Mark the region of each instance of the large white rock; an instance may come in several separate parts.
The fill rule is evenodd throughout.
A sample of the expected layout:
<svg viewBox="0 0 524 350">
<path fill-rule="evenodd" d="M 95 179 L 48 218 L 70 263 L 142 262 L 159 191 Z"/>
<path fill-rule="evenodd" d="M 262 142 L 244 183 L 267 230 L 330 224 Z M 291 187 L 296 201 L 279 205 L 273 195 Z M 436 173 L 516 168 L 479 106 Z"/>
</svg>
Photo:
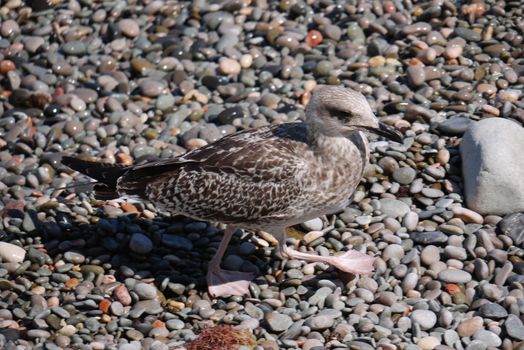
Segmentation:
<svg viewBox="0 0 524 350">
<path fill-rule="evenodd" d="M 508 119 L 498 118 L 490 118 L 481 120 L 468 128 L 464 135 L 460 149 L 462 162 L 466 202 L 469 208 L 481 214 L 491 214 L 502 215 L 517 212 L 524 211 L 524 128 Z"/>
</svg>

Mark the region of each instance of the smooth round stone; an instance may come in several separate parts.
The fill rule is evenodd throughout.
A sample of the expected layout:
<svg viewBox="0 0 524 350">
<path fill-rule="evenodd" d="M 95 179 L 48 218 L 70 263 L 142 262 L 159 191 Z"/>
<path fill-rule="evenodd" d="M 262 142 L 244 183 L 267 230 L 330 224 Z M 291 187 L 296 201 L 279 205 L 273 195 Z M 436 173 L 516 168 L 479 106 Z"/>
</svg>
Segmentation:
<svg viewBox="0 0 524 350">
<path fill-rule="evenodd" d="M 84 126 L 83 123 L 77 120 L 72 120 L 65 123 L 64 130 L 68 135 L 73 136 L 83 131 L 84 130 Z"/>
<path fill-rule="evenodd" d="M 26 36 L 22 41 L 26 50 L 31 53 L 36 53 L 39 48 L 45 44 L 45 40 L 43 38 L 34 36 Z"/>
<path fill-rule="evenodd" d="M 241 66 L 239 62 L 233 59 L 227 58 L 221 58 L 219 62 L 219 69 L 222 74 L 229 75 L 237 75 L 239 74 L 241 70 Z"/>
<path fill-rule="evenodd" d="M 484 343 L 489 347 L 499 347 L 502 343 L 502 341 L 498 335 L 490 331 L 484 330 L 478 330 L 473 336 L 473 340 L 478 340 Z"/>
<path fill-rule="evenodd" d="M 129 248 L 134 252 L 138 254 L 148 254 L 152 251 L 153 247 L 153 243 L 149 237 L 143 234 L 139 233 L 136 233 L 131 236 L 131 238 L 129 242 Z"/>
<path fill-rule="evenodd" d="M 40 338 L 45 339 L 49 338 L 51 335 L 48 331 L 39 329 L 32 329 L 27 331 L 27 336 L 30 338 L 36 339 Z"/>
<path fill-rule="evenodd" d="M 425 82 L 426 78 L 426 76 L 424 68 L 421 64 L 416 64 L 414 65 L 410 65 L 407 69 L 407 76 L 409 81 L 412 86 L 417 87 L 421 85 Z"/>
<path fill-rule="evenodd" d="M 495 303 L 487 303 L 482 305 L 479 309 L 479 314 L 483 317 L 484 317 L 497 320 L 498 319 L 504 318 L 508 316 L 508 313 L 504 307 L 499 304 Z"/>
<path fill-rule="evenodd" d="M 323 223 L 321 219 L 319 218 L 314 218 L 316 219 L 309 220 L 301 224 L 302 228 L 303 228 L 309 232 L 310 231 L 321 231 L 323 227 Z"/>
<path fill-rule="evenodd" d="M 387 198 L 383 198 L 379 200 L 380 204 L 380 209 L 382 213 L 392 218 L 403 218 L 410 210 L 409 206 L 405 203 L 401 201 L 393 199 Z"/>
<path fill-rule="evenodd" d="M 404 250 L 402 246 L 397 244 L 389 244 L 384 250 L 382 254 L 382 258 L 386 261 L 390 260 L 392 258 L 401 259 L 403 258 L 405 254 Z"/>
<path fill-rule="evenodd" d="M 334 318 L 328 315 L 318 315 L 307 319 L 305 324 L 313 330 L 318 331 L 327 329 L 333 326 L 334 322 Z"/>
<path fill-rule="evenodd" d="M 64 53 L 68 55 L 79 56 L 84 55 L 86 52 L 86 46 L 84 42 L 76 40 L 75 40 L 65 43 L 62 47 L 62 49 Z"/>
<path fill-rule="evenodd" d="M 323 342 L 318 339 L 307 339 L 302 346 L 302 350 L 312 350 L 323 349 Z"/>
<path fill-rule="evenodd" d="M 448 257 L 448 258 L 455 259 L 463 261 L 467 259 L 467 253 L 465 249 L 461 247 L 453 246 L 450 245 L 445 247 L 444 251 L 444 255 Z"/>
<path fill-rule="evenodd" d="M 417 226 L 419 221 L 418 214 L 414 212 L 410 211 L 404 217 L 402 221 L 402 225 L 409 231 L 411 231 L 415 230 Z"/>
<path fill-rule="evenodd" d="M 391 174 L 395 172 L 399 167 L 398 162 L 392 157 L 387 156 L 382 158 L 381 158 L 378 163 L 381 168 L 383 169 L 386 174 Z"/>
<path fill-rule="evenodd" d="M 275 332 L 280 332 L 285 331 L 290 328 L 293 323 L 293 321 L 290 316 L 283 314 L 282 314 L 275 312 L 272 312 L 265 314 L 265 320 L 270 329 Z"/>
<path fill-rule="evenodd" d="M 415 322 L 419 324 L 422 330 L 428 330 L 432 328 L 436 325 L 437 319 L 437 317 L 435 313 L 431 311 L 427 310 L 414 310 L 411 314 L 411 318 L 413 322 Z"/>
<path fill-rule="evenodd" d="M 524 327 L 523 323 L 520 319 L 520 318 L 513 314 L 510 314 L 506 320 L 504 324 L 507 334 L 512 338 L 517 340 L 522 341 L 524 340 Z"/>
<path fill-rule="evenodd" d="M 424 187 L 421 192 L 425 197 L 432 198 L 439 198 L 445 195 L 444 194 L 441 190 L 430 188 Z"/>
<path fill-rule="evenodd" d="M 425 350 L 432 350 L 434 349 L 441 344 L 438 338 L 437 338 L 433 336 L 426 336 L 428 337 L 424 337 L 417 341 L 417 345 L 420 349 Z"/>
<path fill-rule="evenodd" d="M 125 36 L 133 38 L 139 35 L 140 31 L 140 28 L 138 24 L 135 20 L 131 19 L 123 19 L 118 22 L 118 27 Z"/>
<path fill-rule="evenodd" d="M 25 257 L 26 252 L 23 248 L 13 244 L 5 242 L 0 242 L 0 257 L 3 262 L 12 263 L 19 263 L 23 261 Z"/>
<path fill-rule="evenodd" d="M 317 76 L 329 76 L 331 73 L 333 69 L 333 66 L 331 62 L 327 61 L 320 61 L 317 65 L 315 69 L 315 72 Z"/>
<path fill-rule="evenodd" d="M 479 214 L 472 210 L 466 208 L 460 207 L 451 208 L 455 218 L 456 217 L 461 219 L 466 223 L 481 224 L 484 222 L 484 218 Z"/>
<path fill-rule="evenodd" d="M 471 41 L 476 42 L 481 40 L 481 35 L 480 33 L 475 31 L 468 28 L 461 27 L 457 27 L 456 29 L 455 27 L 454 33 L 469 42 Z"/>
<path fill-rule="evenodd" d="M 440 280 L 449 283 L 462 283 L 464 284 L 470 282 L 472 278 L 471 274 L 466 271 L 461 270 L 447 269 L 442 271 L 438 274 L 439 281 Z"/>
<path fill-rule="evenodd" d="M 0 27 L 0 33 L 2 37 L 6 38 L 12 35 L 20 32 L 20 28 L 17 22 L 11 19 L 10 19 L 3 21 L 3 22 Z"/>
<path fill-rule="evenodd" d="M 457 136 L 462 135 L 471 124 L 475 122 L 465 117 L 455 117 L 445 121 L 441 123 L 437 126 L 438 130 L 446 135 Z"/>
<path fill-rule="evenodd" d="M 138 296 L 142 299 L 148 300 L 155 299 L 157 296 L 157 288 L 154 286 L 144 283 L 140 282 L 135 285 L 134 289 L 133 289 Z"/>
<path fill-rule="evenodd" d="M 417 285 L 419 279 L 417 273 L 411 272 L 407 274 L 406 275 L 402 282 L 402 288 L 405 293 L 415 289 Z"/>
<path fill-rule="evenodd" d="M 240 62 L 239 62 L 242 68 L 246 69 L 250 67 L 252 65 L 253 61 L 253 56 L 249 54 L 245 54 L 240 57 Z"/>
<path fill-rule="evenodd" d="M 476 332 L 482 328 L 483 324 L 483 320 L 480 316 L 475 316 L 475 317 L 461 321 L 457 328 L 457 331 L 461 338 L 462 337 L 469 337 L 476 333 Z"/>
<path fill-rule="evenodd" d="M 168 109 L 172 107 L 175 103 L 175 98 L 174 96 L 170 94 L 165 94 L 167 95 L 162 95 L 157 99 L 156 103 L 156 107 L 161 110 L 163 111 Z"/>
<path fill-rule="evenodd" d="M 150 97 L 156 97 L 160 95 L 164 92 L 165 86 L 162 82 L 151 79 L 145 79 L 141 81 L 139 85 L 144 95 Z"/>
<path fill-rule="evenodd" d="M 416 172 L 413 168 L 409 167 L 403 167 L 394 171 L 392 176 L 395 181 L 402 185 L 408 185 L 412 183 L 416 176 Z"/>
<path fill-rule="evenodd" d="M 178 319 L 171 319 L 166 322 L 166 327 L 171 330 L 178 330 L 183 329 L 185 325 L 183 321 Z"/>
<path fill-rule="evenodd" d="M 124 307 L 119 301 L 115 301 L 111 303 L 110 309 L 112 314 L 116 316 L 121 316 L 124 312 Z"/>
<path fill-rule="evenodd" d="M 423 263 L 427 266 L 428 266 L 440 260 L 440 252 L 439 248 L 433 245 L 429 245 L 425 247 L 422 250 L 420 255 L 422 263 Z"/>
</svg>

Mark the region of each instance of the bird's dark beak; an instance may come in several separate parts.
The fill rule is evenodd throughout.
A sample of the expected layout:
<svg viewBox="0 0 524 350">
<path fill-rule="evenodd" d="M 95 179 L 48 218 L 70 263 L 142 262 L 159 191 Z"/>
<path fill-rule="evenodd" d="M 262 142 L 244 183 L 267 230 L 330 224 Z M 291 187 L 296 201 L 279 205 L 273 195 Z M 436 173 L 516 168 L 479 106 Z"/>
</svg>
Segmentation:
<svg viewBox="0 0 524 350">
<path fill-rule="evenodd" d="M 378 128 L 366 127 L 364 128 L 371 132 L 389 139 L 396 142 L 401 143 L 403 142 L 402 135 L 402 134 L 392 127 L 384 123 L 379 121 L 379 126 Z"/>
</svg>

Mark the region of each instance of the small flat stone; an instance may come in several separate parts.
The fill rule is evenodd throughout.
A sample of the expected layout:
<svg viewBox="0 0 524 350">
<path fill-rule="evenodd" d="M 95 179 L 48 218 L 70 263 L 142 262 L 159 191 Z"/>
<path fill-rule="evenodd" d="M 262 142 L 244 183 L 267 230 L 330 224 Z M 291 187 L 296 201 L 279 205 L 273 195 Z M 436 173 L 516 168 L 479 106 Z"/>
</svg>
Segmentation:
<svg viewBox="0 0 524 350">
<path fill-rule="evenodd" d="M 318 231 L 322 230 L 323 226 L 323 223 L 321 219 L 319 218 L 314 218 L 316 219 L 309 220 L 301 224 L 301 227 L 308 231 Z"/>
<path fill-rule="evenodd" d="M 411 239 L 417 243 L 424 244 L 431 244 L 446 243 L 448 240 L 448 236 L 443 233 L 443 232 L 438 231 L 434 231 L 432 232 L 415 232 L 411 234 Z"/>
<path fill-rule="evenodd" d="M 454 117 L 439 124 L 437 129 L 446 135 L 454 136 L 458 136 L 462 135 L 466 131 L 468 127 L 474 123 L 471 119 L 463 117 Z"/>
<path fill-rule="evenodd" d="M 305 324 L 313 330 L 318 331 L 324 330 L 329 328 L 333 326 L 334 322 L 334 318 L 327 315 L 318 315 L 307 319 Z"/>
<path fill-rule="evenodd" d="M 466 283 L 470 282 L 472 278 L 471 274 L 466 271 L 453 269 L 447 269 L 440 272 L 439 271 L 438 277 L 441 281 L 449 283 Z"/>
<path fill-rule="evenodd" d="M 393 199 L 387 198 L 383 198 L 379 200 L 380 204 L 380 210 L 386 215 L 392 218 L 403 218 L 410 210 L 409 206 L 405 203 L 401 201 Z"/>
<path fill-rule="evenodd" d="M 401 167 L 403 168 L 399 168 L 394 171 L 392 176 L 395 181 L 402 185 L 408 185 L 412 183 L 416 176 L 416 172 L 413 168 L 409 167 Z"/>
<path fill-rule="evenodd" d="M 290 328 L 293 323 L 293 322 L 290 316 L 283 314 L 282 314 L 275 312 L 270 312 L 265 315 L 265 320 L 271 330 L 275 332 L 281 332 L 285 331 Z"/>
</svg>

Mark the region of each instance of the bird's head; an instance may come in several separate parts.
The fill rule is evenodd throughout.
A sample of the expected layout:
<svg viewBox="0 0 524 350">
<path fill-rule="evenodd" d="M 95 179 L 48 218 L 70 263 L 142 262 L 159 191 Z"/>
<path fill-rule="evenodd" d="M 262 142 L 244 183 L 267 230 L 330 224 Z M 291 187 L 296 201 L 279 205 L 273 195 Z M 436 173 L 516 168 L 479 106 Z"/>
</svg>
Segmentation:
<svg viewBox="0 0 524 350">
<path fill-rule="evenodd" d="M 319 85 L 315 89 L 309 102 L 306 108 L 306 119 L 316 130 L 329 136 L 345 136 L 354 131 L 360 130 L 362 131 L 366 130 L 385 137 L 397 142 L 402 142 L 402 138 L 400 133 L 391 127 L 379 121 L 373 112 L 365 97 L 359 92 L 345 87 L 339 86 Z"/>
</svg>

